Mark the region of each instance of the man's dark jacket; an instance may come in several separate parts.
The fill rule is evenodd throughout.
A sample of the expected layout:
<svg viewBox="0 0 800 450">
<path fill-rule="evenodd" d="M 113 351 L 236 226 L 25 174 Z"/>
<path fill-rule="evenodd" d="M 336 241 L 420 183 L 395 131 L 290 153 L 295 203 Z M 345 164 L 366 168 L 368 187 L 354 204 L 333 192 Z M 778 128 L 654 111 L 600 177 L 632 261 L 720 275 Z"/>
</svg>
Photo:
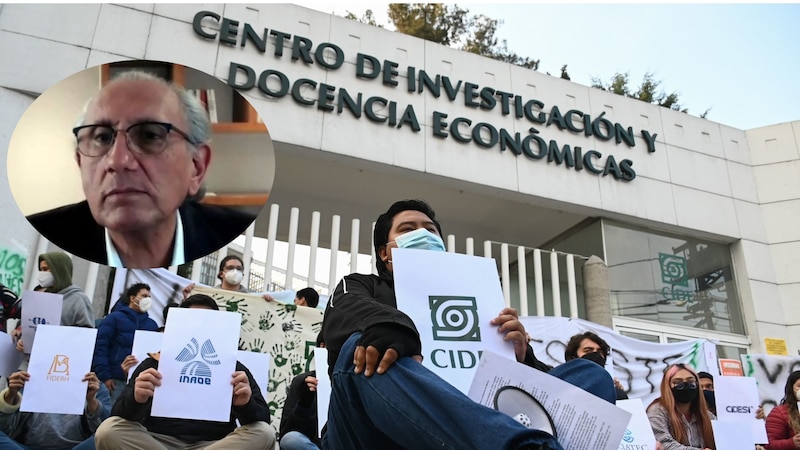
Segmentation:
<svg viewBox="0 0 800 450">
<path fill-rule="evenodd" d="M 237 360 L 236 370 L 245 372 L 248 378 L 252 394 L 249 402 L 242 406 L 220 405 L 220 408 L 230 408 L 231 412 L 229 422 L 224 422 L 158 417 L 151 417 L 152 397 L 142 404 L 136 402 L 134 395 L 135 380 L 141 372 L 149 368 L 158 368 L 158 361 L 149 356 L 136 369 L 118 400 L 113 406 L 111 415 L 141 423 L 149 432 L 172 436 L 177 438 L 187 443 L 195 443 L 201 441 L 217 441 L 222 439 L 237 428 L 236 419 L 243 425 L 261 421 L 270 423 L 269 408 L 257 384 L 249 370 Z"/>
<path fill-rule="evenodd" d="M 87 201 L 69 205 L 27 216 L 30 223 L 49 241 L 73 255 L 102 264 L 108 264 L 105 248 L 104 227 L 97 224 L 92 215 Z M 185 262 L 189 262 L 203 257 L 225 246 L 242 233 L 255 219 L 255 215 L 224 207 L 205 205 L 196 202 L 186 201 L 179 208 L 183 225 Z"/>
<path fill-rule="evenodd" d="M 316 378 L 316 370 L 302 373 L 294 377 L 288 390 L 282 413 L 279 430 L 281 438 L 291 431 L 300 432 L 310 439 L 317 447 L 322 448 L 321 439 L 317 436 L 318 418 L 316 392 L 311 392 L 306 384 L 305 379 L 309 376 Z"/>
</svg>

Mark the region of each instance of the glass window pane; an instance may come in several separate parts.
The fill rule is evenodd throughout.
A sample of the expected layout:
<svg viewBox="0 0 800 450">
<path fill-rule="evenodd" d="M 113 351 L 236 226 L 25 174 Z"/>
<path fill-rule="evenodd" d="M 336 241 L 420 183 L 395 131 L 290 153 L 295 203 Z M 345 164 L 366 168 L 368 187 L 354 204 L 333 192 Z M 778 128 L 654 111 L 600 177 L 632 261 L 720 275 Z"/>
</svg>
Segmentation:
<svg viewBox="0 0 800 450">
<path fill-rule="evenodd" d="M 615 315 L 655 321 L 696 328 L 740 334 L 744 334 L 743 320 L 740 310 L 740 303 L 734 280 L 729 246 L 693 238 L 675 236 L 636 229 L 605 221 L 604 226 L 612 310 Z"/>
<path fill-rule="evenodd" d="M 644 341 L 658 343 L 660 342 L 659 337 L 660 336 L 642 333 L 639 333 L 631 331 L 620 330 L 619 332 L 621 335 L 637 339 Z"/>
</svg>

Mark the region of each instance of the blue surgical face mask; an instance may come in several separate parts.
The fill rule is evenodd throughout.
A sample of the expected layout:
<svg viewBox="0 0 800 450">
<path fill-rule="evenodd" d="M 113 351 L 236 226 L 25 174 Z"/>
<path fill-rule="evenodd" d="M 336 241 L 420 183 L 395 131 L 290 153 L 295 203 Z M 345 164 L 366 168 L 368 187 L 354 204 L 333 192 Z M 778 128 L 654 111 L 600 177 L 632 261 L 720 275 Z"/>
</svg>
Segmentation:
<svg viewBox="0 0 800 450">
<path fill-rule="evenodd" d="M 399 248 L 405 248 L 420 249 L 438 251 L 446 251 L 446 250 L 443 240 L 437 235 L 424 228 L 420 228 L 400 235 L 395 239 L 395 242 Z"/>
</svg>

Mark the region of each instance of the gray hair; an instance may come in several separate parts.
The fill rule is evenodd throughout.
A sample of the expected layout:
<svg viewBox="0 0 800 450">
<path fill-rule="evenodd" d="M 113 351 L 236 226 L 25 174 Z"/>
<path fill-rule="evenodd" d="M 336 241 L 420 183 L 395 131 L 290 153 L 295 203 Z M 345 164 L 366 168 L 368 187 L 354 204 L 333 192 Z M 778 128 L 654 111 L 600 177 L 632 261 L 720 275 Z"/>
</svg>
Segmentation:
<svg viewBox="0 0 800 450">
<path fill-rule="evenodd" d="M 211 137 L 211 123 L 207 112 L 198 98 L 191 94 L 181 86 L 145 71 L 133 69 L 121 72 L 113 77 L 110 82 L 125 81 L 151 81 L 159 84 L 167 88 L 176 94 L 182 106 L 188 127 L 185 131 L 188 135 L 191 142 L 186 144 L 193 154 L 197 152 L 197 145 L 210 143 Z M 85 117 L 90 104 L 95 100 L 98 94 L 95 94 L 86 102 L 78 119 L 77 126 L 85 125 Z M 204 181 L 196 194 L 186 196 L 188 201 L 201 201 L 207 191 Z"/>
<path fill-rule="evenodd" d="M 183 109 L 188 127 L 185 131 L 188 135 L 193 145 L 189 147 L 195 152 L 195 145 L 209 143 L 211 139 L 211 124 L 207 113 L 198 98 L 191 94 L 181 86 L 150 73 L 140 70 L 129 70 L 120 73 L 112 78 L 110 82 L 125 81 L 151 81 L 159 84 L 171 90 L 178 97 Z M 77 122 L 77 126 L 84 125 L 85 117 L 89 106 L 96 98 L 97 94 L 95 94 L 85 103 Z"/>
</svg>

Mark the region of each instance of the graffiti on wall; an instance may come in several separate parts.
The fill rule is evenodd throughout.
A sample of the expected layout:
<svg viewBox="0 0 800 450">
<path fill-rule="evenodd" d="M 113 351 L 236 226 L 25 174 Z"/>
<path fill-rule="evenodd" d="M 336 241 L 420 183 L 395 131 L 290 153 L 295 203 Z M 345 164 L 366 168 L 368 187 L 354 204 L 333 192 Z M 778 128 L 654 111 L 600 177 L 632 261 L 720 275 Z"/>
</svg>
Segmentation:
<svg viewBox="0 0 800 450">
<path fill-rule="evenodd" d="M 5 247 L 0 247 L 0 283 L 9 288 L 19 296 L 24 288 L 24 277 L 26 265 L 26 257 L 25 253 Z"/>
</svg>

